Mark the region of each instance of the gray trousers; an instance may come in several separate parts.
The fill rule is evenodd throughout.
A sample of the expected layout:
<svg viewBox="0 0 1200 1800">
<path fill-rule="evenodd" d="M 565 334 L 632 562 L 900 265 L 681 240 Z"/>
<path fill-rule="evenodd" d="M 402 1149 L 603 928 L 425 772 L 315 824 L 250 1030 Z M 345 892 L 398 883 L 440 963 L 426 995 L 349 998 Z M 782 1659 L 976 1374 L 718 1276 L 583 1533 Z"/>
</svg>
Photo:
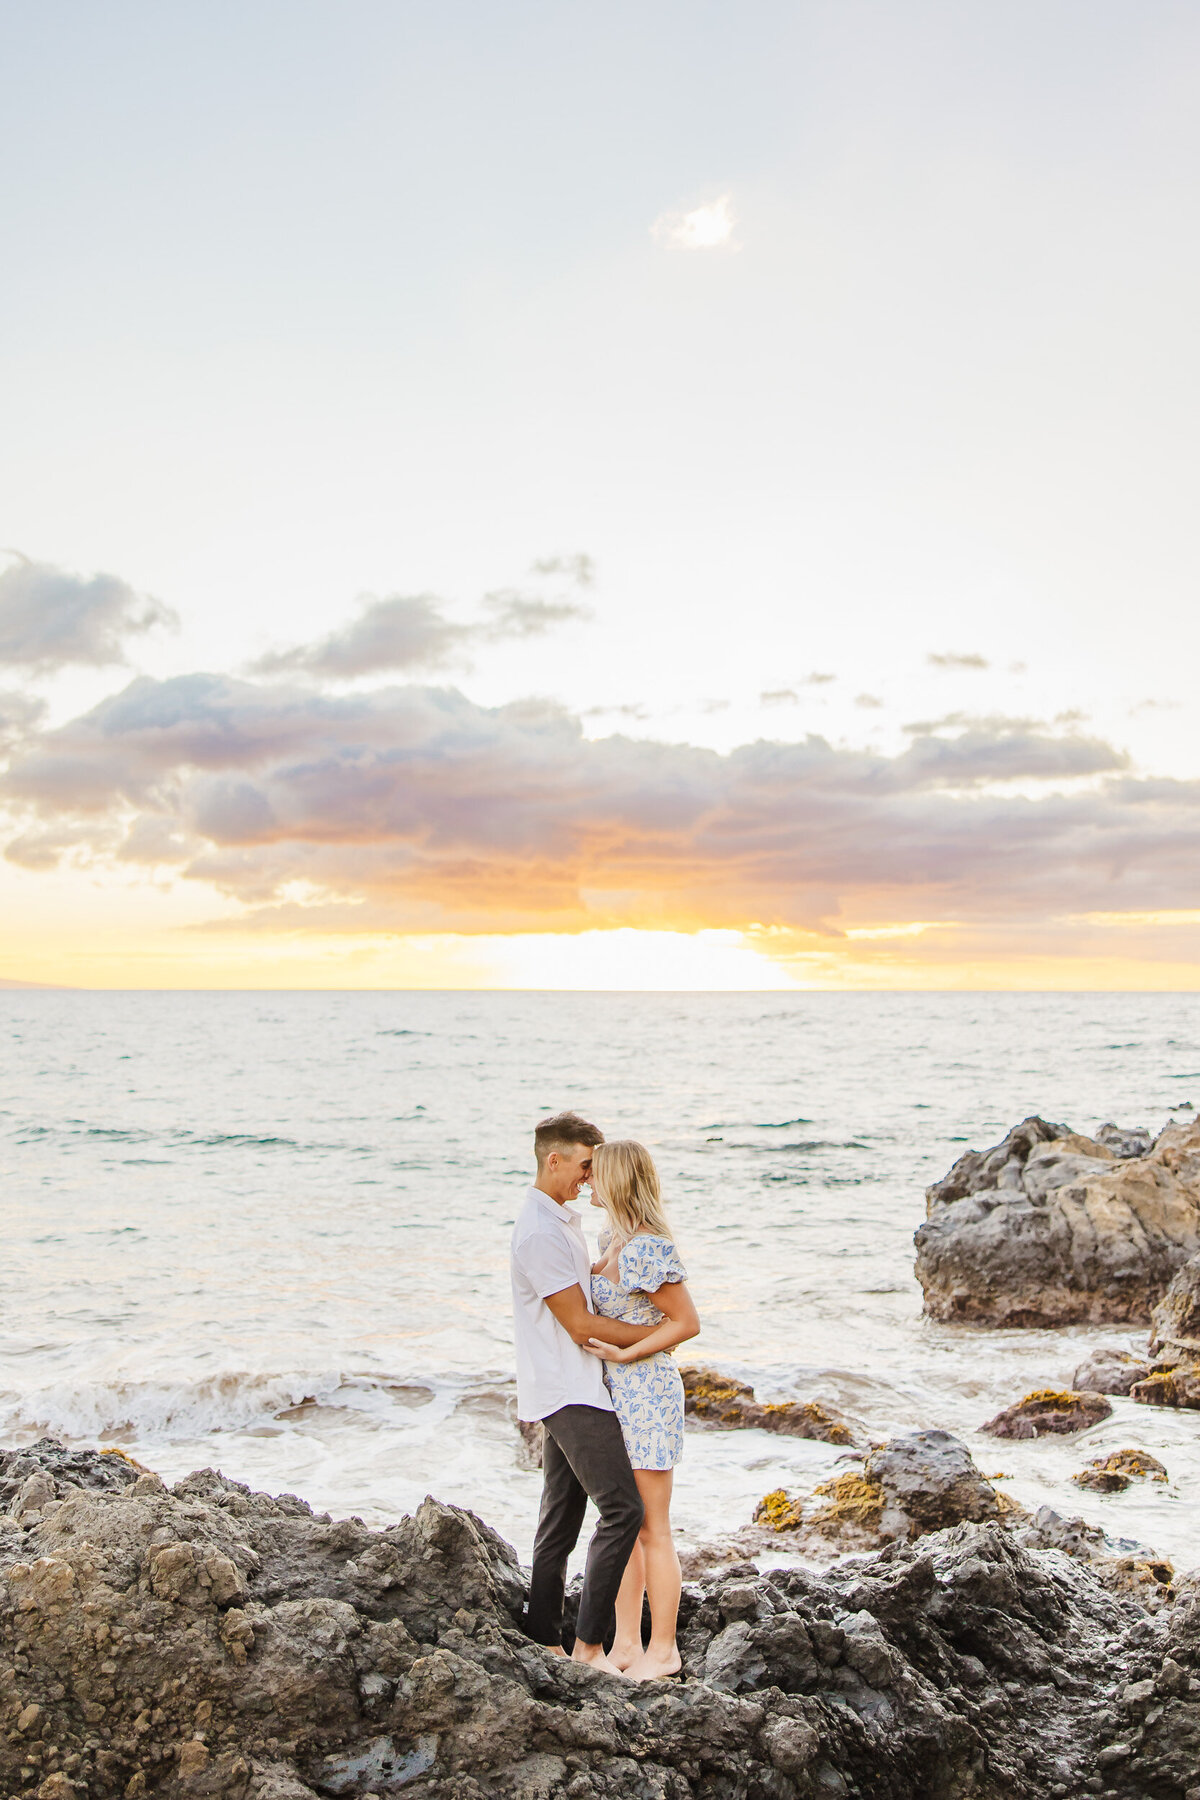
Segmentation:
<svg viewBox="0 0 1200 1800">
<path fill-rule="evenodd" d="M 588 1498 L 595 1503 L 601 1516 L 589 1546 L 576 1635 L 585 1644 L 603 1644 L 615 1630 L 615 1599 L 645 1512 L 615 1413 L 591 1406 L 573 1403 L 544 1418 L 543 1496 L 534 1548 L 527 1626 L 531 1638 L 544 1645 L 561 1644 L 566 1566 L 580 1533 Z"/>
</svg>

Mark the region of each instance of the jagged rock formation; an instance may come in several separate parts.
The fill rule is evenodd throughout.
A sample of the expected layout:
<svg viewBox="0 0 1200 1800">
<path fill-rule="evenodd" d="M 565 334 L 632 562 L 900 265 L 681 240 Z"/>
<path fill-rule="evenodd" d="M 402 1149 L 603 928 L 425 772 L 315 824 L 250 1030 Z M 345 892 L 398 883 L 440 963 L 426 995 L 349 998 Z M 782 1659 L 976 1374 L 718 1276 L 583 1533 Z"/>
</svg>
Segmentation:
<svg viewBox="0 0 1200 1800">
<path fill-rule="evenodd" d="M 1000 1145 L 985 1153 L 968 1152 L 927 1193 L 928 1218 L 916 1234 L 916 1273 L 924 1291 L 926 1310 L 936 1318 L 1019 1326 L 1147 1319 L 1180 1265 L 1200 1251 L 1200 1123 L 1168 1126 L 1152 1144 L 1147 1133 L 1105 1126 L 1091 1139 L 1033 1116 L 1011 1131 Z"/>
<path fill-rule="evenodd" d="M 689 1366 L 680 1369 L 685 1395 L 685 1411 L 705 1423 L 726 1429 L 756 1428 L 837 1445 L 852 1445 L 855 1437 L 847 1421 L 816 1400 L 758 1403 L 752 1387 L 714 1369 Z"/>
<path fill-rule="evenodd" d="M 267 1498 L 207 1470 L 168 1488 L 109 1455 L 69 1456 L 48 1445 L 0 1457 L 6 1513 L 0 1520 L 0 1792 L 67 1800 L 113 1795 L 278 1800 L 405 1794 L 417 1800 L 689 1800 L 1011 1800 L 1055 1800 L 1074 1794 L 1182 1795 L 1195 1777 L 1200 1709 L 1200 1596 L 1186 1587 L 1176 1608 L 1151 1619 L 1132 1597 L 1109 1593 L 1087 1566 L 1057 1552 L 1024 1547 L 998 1522 L 963 1523 L 835 1571 L 726 1569 L 685 1590 L 680 1636 L 687 1680 L 636 1687 L 548 1656 L 519 1631 L 525 1580 L 511 1549 L 472 1514 L 431 1501 L 385 1532 L 314 1514 L 296 1497 Z"/>
<path fill-rule="evenodd" d="M 1152 1611 L 1173 1597 L 1174 1568 L 1153 1551 L 1129 1539 L 1115 1539 L 1081 1519 L 1065 1519 L 1048 1506 L 1031 1514 L 982 1475 L 964 1445 L 945 1431 L 928 1431 L 901 1436 L 876 1449 L 861 1468 L 849 1470 L 823 1483 L 806 1496 L 779 1489 L 763 1496 L 750 1527 L 691 1553 L 690 1571 L 705 1574 L 742 1556 L 763 1554 L 774 1542 L 819 1564 L 852 1551 L 877 1551 L 895 1542 L 909 1542 L 964 1522 L 998 1520 L 1025 1549 L 1054 1549 L 1088 1563 L 1099 1580 L 1117 1594 L 1135 1593 Z M 1104 1467 L 1125 1472 L 1112 1480 L 1081 1483 L 1112 1491 L 1136 1475 L 1159 1477 L 1162 1466 L 1143 1452 L 1116 1452 Z"/>
</svg>

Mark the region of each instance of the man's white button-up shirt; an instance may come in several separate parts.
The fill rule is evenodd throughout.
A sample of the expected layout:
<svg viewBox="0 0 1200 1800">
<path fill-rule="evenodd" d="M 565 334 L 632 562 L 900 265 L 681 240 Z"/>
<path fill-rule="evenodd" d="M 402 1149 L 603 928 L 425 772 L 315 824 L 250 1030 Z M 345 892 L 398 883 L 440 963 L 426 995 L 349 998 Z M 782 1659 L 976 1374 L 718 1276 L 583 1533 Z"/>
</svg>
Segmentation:
<svg viewBox="0 0 1200 1800">
<path fill-rule="evenodd" d="M 603 1378 L 603 1362 L 583 1349 L 556 1320 L 545 1298 L 578 1283 L 588 1307 L 592 1311 L 589 1251 L 579 1214 L 531 1186 L 512 1233 L 511 1267 L 516 1355 L 518 1415 L 524 1421 L 537 1421 L 569 1404 L 581 1404 L 612 1412 L 612 1403 Z"/>
</svg>

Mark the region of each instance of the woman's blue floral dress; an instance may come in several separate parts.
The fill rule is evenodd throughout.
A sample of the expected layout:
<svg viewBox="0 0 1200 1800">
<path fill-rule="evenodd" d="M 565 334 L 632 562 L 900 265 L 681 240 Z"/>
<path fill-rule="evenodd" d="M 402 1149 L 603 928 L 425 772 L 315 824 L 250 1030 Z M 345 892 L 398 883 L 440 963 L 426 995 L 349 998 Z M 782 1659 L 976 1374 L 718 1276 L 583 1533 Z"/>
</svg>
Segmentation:
<svg viewBox="0 0 1200 1800">
<path fill-rule="evenodd" d="M 671 1351 L 665 1350 L 631 1363 L 605 1363 L 605 1375 L 633 1468 L 659 1471 L 672 1468 L 681 1460 L 683 1448 L 684 1393 L 682 1382 Z M 618 1257 L 618 1282 L 592 1274 L 592 1301 L 598 1315 L 642 1325 L 657 1325 L 665 1317 L 650 1297 L 666 1282 L 686 1280 L 686 1271 L 671 1240 L 640 1233 L 623 1246 Z M 612 1235 L 604 1231 L 599 1239 L 602 1256 Z"/>
</svg>

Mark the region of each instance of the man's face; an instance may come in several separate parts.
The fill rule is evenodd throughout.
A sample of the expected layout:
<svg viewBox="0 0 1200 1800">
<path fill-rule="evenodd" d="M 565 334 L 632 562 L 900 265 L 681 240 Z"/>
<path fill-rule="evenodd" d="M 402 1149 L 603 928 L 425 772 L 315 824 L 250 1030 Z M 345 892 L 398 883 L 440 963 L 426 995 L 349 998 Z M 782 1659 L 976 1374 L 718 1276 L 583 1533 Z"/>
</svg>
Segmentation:
<svg viewBox="0 0 1200 1800">
<path fill-rule="evenodd" d="M 561 1204 L 577 1199 L 581 1187 L 590 1181 L 593 1151 L 589 1145 L 571 1145 L 557 1151 L 552 1151 L 547 1159 L 548 1169 L 553 1185 L 554 1196 Z"/>
</svg>

